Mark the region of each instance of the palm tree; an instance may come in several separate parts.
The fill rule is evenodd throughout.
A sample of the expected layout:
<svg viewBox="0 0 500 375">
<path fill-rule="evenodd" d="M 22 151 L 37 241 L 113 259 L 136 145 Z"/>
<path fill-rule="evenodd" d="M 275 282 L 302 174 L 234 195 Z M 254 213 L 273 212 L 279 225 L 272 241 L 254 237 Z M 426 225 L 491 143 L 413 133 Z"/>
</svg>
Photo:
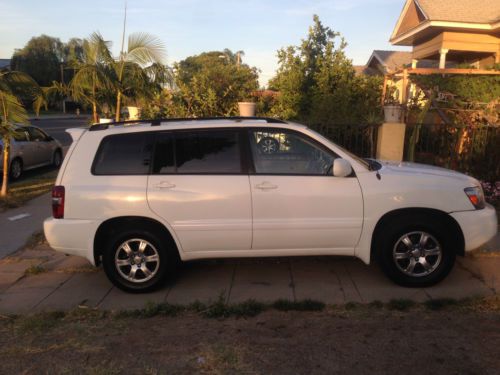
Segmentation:
<svg viewBox="0 0 500 375">
<path fill-rule="evenodd" d="M 19 97 L 27 94 L 38 100 L 41 95 L 41 91 L 37 83 L 28 75 L 22 72 L 14 71 L 0 71 L 0 134 L 3 144 L 3 172 L 2 185 L 0 193 L 1 198 L 7 195 L 10 149 L 10 140 L 13 133 L 13 123 L 25 123 L 29 120 L 26 110 L 23 106 Z M 36 100 L 37 104 L 40 101 Z"/>
<path fill-rule="evenodd" d="M 77 100 L 85 101 L 91 105 L 92 109 L 94 123 L 98 123 L 98 116 L 97 114 L 99 102 L 99 96 L 112 88 L 112 77 L 111 67 L 113 61 L 110 49 L 111 43 L 104 40 L 98 32 L 94 32 L 89 38 L 84 40 L 83 45 L 83 53 L 82 62 L 76 62 L 76 73 L 70 83 L 69 87 L 73 97 Z"/>
<path fill-rule="evenodd" d="M 144 77 L 137 79 L 143 74 L 147 74 L 149 71 L 142 71 L 147 65 L 154 66 L 157 71 L 165 55 L 165 48 L 161 40 L 147 33 L 135 33 L 130 35 L 128 39 L 127 50 L 124 49 L 125 26 L 124 28 L 122 42 L 122 47 L 120 55 L 114 65 L 116 76 L 116 121 L 120 121 L 120 117 L 122 98 L 127 90 L 131 89 L 130 84 L 134 82 L 140 85 L 145 82 Z M 162 74 L 169 72 L 165 69 Z"/>
</svg>

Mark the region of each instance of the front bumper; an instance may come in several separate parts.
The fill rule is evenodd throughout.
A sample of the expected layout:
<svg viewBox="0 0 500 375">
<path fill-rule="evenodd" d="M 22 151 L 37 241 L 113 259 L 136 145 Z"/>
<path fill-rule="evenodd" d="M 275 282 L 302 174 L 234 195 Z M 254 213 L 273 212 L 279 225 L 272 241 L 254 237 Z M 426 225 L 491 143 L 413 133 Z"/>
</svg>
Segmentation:
<svg viewBox="0 0 500 375">
<path fill-rule="evenodd" d="M 44 220 L 44 230 L 45 236 L 49 244 L 54 250 L 68 254 L 79 256 L 86 258 L 91 264 L 95 265 L 93 246 L 94 237 L 100 222 L 91 220 L 57 219 L 51 217 Z"/>
<path fill-rule="evenodd" d="M 483 245 L 493 238 L 497 234 L 498 228 L 498 221 L 495 208 L 487 203 L 485 208 L 480 210 L 456 212 L 450 214 L 459 224 L 463 232 L 465 243 L 465 251 L 471 251 L 476 249 Z"/>
</svg>

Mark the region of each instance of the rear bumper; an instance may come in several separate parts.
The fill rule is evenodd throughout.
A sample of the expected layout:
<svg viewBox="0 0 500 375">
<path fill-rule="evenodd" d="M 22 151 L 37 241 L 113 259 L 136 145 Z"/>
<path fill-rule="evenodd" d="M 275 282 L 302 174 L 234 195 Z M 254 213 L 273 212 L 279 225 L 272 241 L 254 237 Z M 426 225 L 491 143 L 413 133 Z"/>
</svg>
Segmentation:
<svg viewBox="0 0 500 375">
<path fill-rule="evenodd" d="M 44 230 L 45 236 L 50 246 L 55 250 L 67 254 L 79 256 L 86 258 L 91 264 L 95 265 L 93 246 L 94 237 L 100 222 L 91 220 L 56 219 L 52 218 L 47 218 L 44 222 Z"/>
<path fill-rule="evenodd" d="M 496 235 L 498 230 L 498 221 L 496 211 L 493 206 L 487 204 L 485 208 L 480 210 L 471 211 L 455 212 L 450 214 L 459 224 L 463 232 L 465 243 L 465 251 L 471 251 L 478 248 L 486 243 Z"/>
</svg>

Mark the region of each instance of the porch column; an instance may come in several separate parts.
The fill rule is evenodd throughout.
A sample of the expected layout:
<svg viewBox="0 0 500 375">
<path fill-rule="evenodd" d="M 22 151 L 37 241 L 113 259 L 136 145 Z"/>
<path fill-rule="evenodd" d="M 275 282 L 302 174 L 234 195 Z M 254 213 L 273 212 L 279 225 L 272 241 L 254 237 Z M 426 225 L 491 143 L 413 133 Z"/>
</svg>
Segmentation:
<svg viewBox="0 0 500 375">
<path fill-rule="evenodd" d="M 415 95 L 416 93 L 416 87 L 414 83 L 412 81 L 410 84 L 409 96 L 411 100 Z M 417 68 L 418 60 L 416 59 L 412 59 L 411 68 L 413 69 Z"/>
<path fill-rule="evenodd" d="M 448 49 L 440 49 L 439 52 L 440 54 L 439 69 L 445 69 L 446 67 L 446 56 L 449 51 Z"/>
<path fill-rule="evenodd" d="M 495 56 L 495 63 L 498 64 L 500 63 L 500 51 L 496 53 Z"/>
</svg>

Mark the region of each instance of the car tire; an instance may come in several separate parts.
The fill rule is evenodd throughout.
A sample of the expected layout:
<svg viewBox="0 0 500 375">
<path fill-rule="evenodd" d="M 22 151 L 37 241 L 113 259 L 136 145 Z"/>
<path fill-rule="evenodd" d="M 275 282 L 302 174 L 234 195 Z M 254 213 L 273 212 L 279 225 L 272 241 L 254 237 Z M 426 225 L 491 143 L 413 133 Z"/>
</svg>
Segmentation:
<svg viewBox="0 0 500 375">
<path fill-rule="evenodd" d="M 102 258 L 103 266 L 106 275 L 115 286 L 124 291 L 134 293 L 143 293 L 152 291 L 163 285 L 165 280 L 174 273 L 178 260 L 176 252 L 168 238 L 148 230 L 136 229 L 122 231 L 108 242 Z"/>
<path fill-rule="evenodd" d="M 57 168 L 61 166 L 63 159 L 61 150 L 56 150 L 54 153 L 52 161 L 52 165 Z"/>
<path fill-rule="evenodd" d="M 452 230 L 441 220 L 425 215 L 414 215 L 397 218 L 386 224 L 378 242 L 378 258 L 380 266 L 386 275 L 397 284 L 407 287 L 425 287 L 437 284 L 447 276 L 453 267 L 456 256 L 455 241 Z"/>
<path fill-rule="evenodd" d="M 263 137 L 258 143 L 259 150 L 264 154 L 273 154 L 279 151 L 279 145 L 280 147 L 279 141 L 274 138 L 270 137 Z"/>
<path fill-rule="evenodd" d="M 23 170 L 23 163 L 21 159 L 20 158 L 16 158 L 11 161 L 9 172 L 10 179 L 13 181 L 17 180 L 21 177 Z"/>
</svg>

